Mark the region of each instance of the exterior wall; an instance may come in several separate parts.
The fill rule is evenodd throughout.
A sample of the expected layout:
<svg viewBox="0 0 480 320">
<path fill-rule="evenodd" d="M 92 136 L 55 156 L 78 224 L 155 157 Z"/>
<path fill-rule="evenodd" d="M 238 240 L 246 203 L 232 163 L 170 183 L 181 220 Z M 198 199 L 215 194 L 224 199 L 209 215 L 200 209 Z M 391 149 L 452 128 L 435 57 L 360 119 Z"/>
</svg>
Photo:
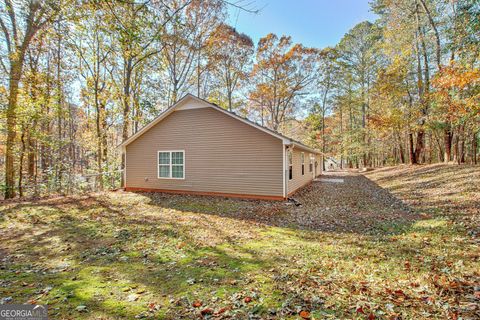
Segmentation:
<svg viewBox="0 0 480 320">
<path fill-rule="evenodd" d="M 283 145 L 281 140 L 212 108 L 193 108 L 175 111 L 135 140 L 126 146 L 126 188 L 131 190 L 152 189 L 178 191 L 208 194 L 250 195 L 283 197 L 282 171 L 283 165 L 282 151 Z M 157 152 L 170 150 L 184 150 L 185 179 L 158 179 L 158 163 Z"/>
<path fill-rule="evenodd" d="M 287 190 L 289 195 L 293 193 L 298 189 L 304 186 L 310 182 L 314 179 L 315 170 L 312 172 L 309 171 L 309 158 L 311 153 L 307 151 L 302 150 L 298 148 L 294 148 L 292 156 L 293 158 L 293 176 L 292 180 L 288 180 L 288 159 L 286 164 L 287 168 Z M 304 175 L 302 175 L 301 160 L 301 153 L 304 152 L 305 156 L 305 170 Z"/>
<path fill-rule="evenodd" d="M 317 177 L 321 175 L 322 173 L 322 162 L 323 160 L 322 155 L 318 154 L 315 156 L 315 160 L 317 164 L 316 171 L 316 175 Z"/>
</svg>

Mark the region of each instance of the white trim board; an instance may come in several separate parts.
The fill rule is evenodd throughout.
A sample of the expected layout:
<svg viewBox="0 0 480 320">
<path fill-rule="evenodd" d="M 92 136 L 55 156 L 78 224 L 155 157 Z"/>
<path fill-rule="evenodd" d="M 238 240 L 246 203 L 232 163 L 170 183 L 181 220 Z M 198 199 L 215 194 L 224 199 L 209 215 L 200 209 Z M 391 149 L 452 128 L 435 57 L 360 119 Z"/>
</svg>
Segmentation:
<svg viewBox="0 0 480 320">
<path fill-rule="evenodd" d="M 157 153 L 157 179 L 178 180 L 185 180 L 186 171 L 186 167 L 185 150 L 158 150 Z M 171 154 L 175 152 L 184 154 L 183 155 L 183 164 L 181 165 L 183 168 L 183 178 L 173 177 L 173 167 L 176 166 L 181 166 L 179 165 L 173 164 L 173 159 Z M 160 153 L 169 153 L 169 177 L 161 177 L 160 174 L 160 168 L 161 164 L 159 163 L 160 161 Z M 163 166 L 167 166 L 167 164 L 162 164 Z"/>
</svg>

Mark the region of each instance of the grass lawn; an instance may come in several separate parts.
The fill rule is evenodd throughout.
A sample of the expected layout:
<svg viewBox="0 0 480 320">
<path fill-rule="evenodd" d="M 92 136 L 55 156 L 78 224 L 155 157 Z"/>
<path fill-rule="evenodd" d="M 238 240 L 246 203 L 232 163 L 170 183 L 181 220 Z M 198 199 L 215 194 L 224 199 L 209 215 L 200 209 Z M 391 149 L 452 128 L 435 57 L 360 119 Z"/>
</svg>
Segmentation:
<svg viewBox="0 0 480 320">
<path fill-rule="evenodd" d="M 332 174 L 336 178 L 344 178 L 344 183 L 316 182 L 296 195 L 302 206 L 276 202 L 249 201 L 217 198 L 117 192 L 27 201 L 0 202 L 0 298 L 5 303 L 31 303 L 48 304 L 50 319 L 84 319 L 150 318 L 179 319 L 207 318 L 218 319 L 426 319 L 478 319 L 480 315 L 480 250 L 479 246 L 480 190 L 480 167 L 435 165 L 429 166 L 386 168 L 360 175 L 352 173 Z"/>
</svg>

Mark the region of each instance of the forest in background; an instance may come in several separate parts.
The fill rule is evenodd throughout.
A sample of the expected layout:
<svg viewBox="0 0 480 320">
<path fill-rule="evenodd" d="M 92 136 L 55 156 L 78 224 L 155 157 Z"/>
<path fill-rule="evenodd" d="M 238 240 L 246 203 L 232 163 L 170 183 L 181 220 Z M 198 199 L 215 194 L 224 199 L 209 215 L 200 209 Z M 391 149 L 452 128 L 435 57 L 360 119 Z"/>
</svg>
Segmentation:
<svg viewBox="0 0 480 320">
<path fill-rule="evenodd" d="M 371 2 L 372 11 L 378 15 L 378 21 L 358 23 L 333 48 L 312 48 L 296 43 L 287 35 L 267 34 L 256 45 L 249 36 L 227 24 L 229 6 L 256 15 L 255 3 L 240 1 L 212 0 L 1 0 L 0 8 L 0 188 L 6 198 L 118 187 L 120 182 L 121 156 L 118 145 L 188 92 L 263 125 L 298 139 L 339 160 L 342 167 L 372 167 L 405 163 L 416 164 L 442 162 L 477 163 L 480 134 L 480 3 L 475 0 L 375 0 Z"/>
</svg>

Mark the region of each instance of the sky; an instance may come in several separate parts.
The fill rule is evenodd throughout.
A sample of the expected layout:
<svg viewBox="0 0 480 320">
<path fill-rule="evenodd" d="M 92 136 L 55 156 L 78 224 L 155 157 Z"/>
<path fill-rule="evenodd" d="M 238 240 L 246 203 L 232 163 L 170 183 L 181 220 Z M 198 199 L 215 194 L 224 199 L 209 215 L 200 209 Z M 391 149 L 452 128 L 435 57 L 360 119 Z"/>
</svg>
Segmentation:
<svg viewBox="0 0 480 320">
<path fill-rule="evenodd" d="M 239 0 L 234 2 L 247 4 L 252 3 L 248 8 L 262 9 L 258 14 L 248 13 L 230 6 L 228 22 L 240 32 L 244 33 L 251 37 L 256 45 L 260 38 L 270 33 L 274 33 L 278 35 L 290 35 L 295 43 L 301 43 L 306 46 L 320 48 L 336 45 L 345 33 L 358 23 L 366 20 L 375 21 L 376 15 L 370 11 L 368 0 Z"/>
</svg>

